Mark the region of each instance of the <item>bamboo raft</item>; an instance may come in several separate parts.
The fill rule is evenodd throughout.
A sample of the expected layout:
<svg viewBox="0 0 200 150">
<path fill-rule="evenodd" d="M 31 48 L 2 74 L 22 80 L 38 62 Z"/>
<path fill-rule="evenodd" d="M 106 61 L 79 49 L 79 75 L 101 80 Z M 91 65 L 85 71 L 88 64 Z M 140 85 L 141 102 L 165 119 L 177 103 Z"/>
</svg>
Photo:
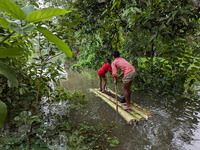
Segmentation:
<svg viewBox="0 0 200 150">
<path fill-rule="evenodd" d="M 155 116 L 149 111 L 144 108 L 143 108 L 137 104 L 131 101 L 131 110 L 123 110 L 122 107 L 123 103 L 120 103 L 118 100 L 118 113 L 126 120 L 128 124 L 135 124 L 141 121 L 148 120 L 155 118 Z M 100 92 L 99 89 L 95 88 L 96 89 L 91 89 L 89 90 L 96 94 L 96 96 L 100 97 L 103 100 L 114 109 L 116 110 L 116 105 L 115 92 L 109 89 L 104 93 Z M 119 100 L 119 96 L 118 94 L 118 98 Z"/>
</svg>

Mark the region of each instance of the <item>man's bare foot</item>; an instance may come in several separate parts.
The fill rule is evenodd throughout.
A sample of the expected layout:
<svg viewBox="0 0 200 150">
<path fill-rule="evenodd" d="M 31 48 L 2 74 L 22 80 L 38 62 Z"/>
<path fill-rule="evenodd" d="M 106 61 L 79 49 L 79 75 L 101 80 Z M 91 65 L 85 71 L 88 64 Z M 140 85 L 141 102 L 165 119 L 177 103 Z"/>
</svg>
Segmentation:
<svg viewBox="0 0 200 150">
<path fill-rule="evenodd" d="M 128 104 L 126 103 L 121 103 L 122 106 L 126 106 Z"/>
<path fill-rule="evenodd" d="M 102 92 L 102 89 L 98 90 L 101 92 Z"/>
<path fill-rule="evenodd" d="M 105 93 L 105 91 L 103 90 L 100 92 Z"/>
<path fill-rule="evenodd" d="M 127 110 L 129 110 L 133 107 L 126 105 L 128 106 L 122 106 L 122 109 Z"/>
</svg>

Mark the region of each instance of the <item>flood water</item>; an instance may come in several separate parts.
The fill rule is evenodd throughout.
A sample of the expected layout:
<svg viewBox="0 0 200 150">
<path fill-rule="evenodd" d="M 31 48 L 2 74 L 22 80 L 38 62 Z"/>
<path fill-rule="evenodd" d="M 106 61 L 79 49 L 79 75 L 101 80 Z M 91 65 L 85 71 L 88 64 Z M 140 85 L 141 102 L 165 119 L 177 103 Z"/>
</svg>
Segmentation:
<svg viewBox="0 0 200 150">
<path fill-rule="evenodd" d="M 76 72 L 72 72 L 68 74 L 68 81 L 63 81 L 61 86 L 75 90 L 81 90 L 86 93 L 88 102 L 84 108 L 78 111 L 73 112 L 71 117 L 75 123 L 81 123 L 84 121 L 92 125 L 94 125 L 102 122 L 106 124 L 114 123 L 119 127 L 113 130 L 112 136 L 116 136 L 120 142 L 120 143 L 117 147 L 112 149 L 121 150 L 200 150 L 200 100 L 196 101 L 190 101 L 182 99 L 181 100 L 177 100 L 167 96 L 151 95 L 150 93 L 142 92 L 136 92 L 132 93 L 131 100 L 150 111 L 156 116 L 156 119 L 152 121 L 145 121 L 140 123 L 136 125 L 128 125 L 124 119 L 120 115 L 116 115 L 115 109 L 113 109 L 106 103 L 100 98 L 95 96 L 95 94 L 90 92 L 89 88 L 97 88 L 99 80 L 96 75 L 91 76 L 86 73 L 80 74 Z M 108 88 L 114 90 L 114 85 L 113 81 L 108 81 Z M 122 95 L 122 85 L 120 82 L 118 85 L 118 93 Z"/>
<path fill-rule="evenodd" d="M 86 93 L 87 104 L 82 108 L 77 111 L 70 112 L 71 123 L 77 124 L 86 122 L 89 125 L 94 125 L 101 123 L 108 125 L 113 124 L 117 126 L 109 136 L 111 137 L 115 136 L 120 142 L 115 148 L 109 148 L 109 150 L 180 150 L 200 150 L 200 100 L 192 101 L 181 99 L 178 100 L 168 96 L 151 95 L 151 93 L 143 92 L 133 92 L 131 99 L 133 101 L 144 108 L 151 111 L 156 117 L 154 120 L 142 122 L 136 125 L 128 125 L 124 119 L 119 115 L 117 115 L 114 109 L 113 109 L 99 97 L 96 97 L 94 93 L 90 92 L 90 88 L 97 88 L 99 85 L 99 80 L 96 72 L 92 71 L 80 73 L 67 70 L 68 74 L 67 79 L 61 82 L 61 86 L 73 90 L 82 90 L 83 93 Z M 47 104 L 42 106 L 40 112 L 45 114 L 43 120 L 46 120 L 45 124 L 52 125 L 51 117 L 55 114 L 64 115 L 68 104 L 56 103 L 50 106 Z M 20 133 L 22 134 L 30 129 L 23 125 L 18 129 L 14 126 L 12 128 L 12 121 L 8 118 L 13 118 L 8 116 L 4 129 L 2 129 L 0 133 L 5 136 L 12 136 L 13 134 Z M 67 147 L 65 134 L 60 133 L 59 137 L 59 141 L 55 141 L 52 149 L 66 150 Z M 107 87 L 114 91 L 114 85 L 112 78 L 108 78 L 108 82 Z M 122 94 L 122 83 L 118 83 L 118 94 Z M 45 104 L 45 99 L 41 102 Z"/>
</svg>

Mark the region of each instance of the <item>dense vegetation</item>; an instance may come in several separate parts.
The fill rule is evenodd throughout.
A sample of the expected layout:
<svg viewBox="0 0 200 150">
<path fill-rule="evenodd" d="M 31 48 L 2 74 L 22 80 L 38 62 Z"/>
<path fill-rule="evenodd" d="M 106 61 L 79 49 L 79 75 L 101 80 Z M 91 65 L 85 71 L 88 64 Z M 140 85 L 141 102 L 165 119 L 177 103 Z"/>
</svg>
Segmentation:
<svg viewBox="0 0 200 150">
<path fill-rule="evenodd" d="M 53 130 L 49 127 L 44 125 L 43 115 L 37 112 L 41 101 L 44 97 L 49 104 L 61 101 L 72 102 L 71 108 L 79 108 L 86 102 L 85 95 L 81 91 L 70 92 L 63 88 L 54 88 L 52 87 L 52 83 L 58 87 L 64 67 L 63 60 L 75 62 L 70 68 L 80 72 L 85 68 L 92 68 L 96 70 L 104 63 L 106 58 L 111 58 L 112 51 L 119 50 L 122 57 L 126 59 L 133 64 L 137 71 L 137 75 L 133 85 L 132 90 L 145 90 L 159 94 L 175 95 L 180 95 L 191 99 L 195 99 L 195 87 L 199 85 L 200 78 L 199 65 L 200 67 L 199 34 L 200 16 L 198 2 L 194 1 L 166 0 L 111 0 L 113 1 L 103 0 L 51 1 L 46 0 L 42 2 L 33 1 L 7 0 L 0 0 L 0 94 L 0 127 L 2 126 L 8 112 L 15 108 L 20 107 L 20 115 L 12 115 L 19 124 L 29 124 L 29 129 L 23 133 L 19 133 L 24 137 L 18 135 L 9 142 L 5 141 L 8 150 L 17 147 L 30 148 L 34 149 L 34 147 L 48 148 L 48 144 L 44 142 L 42 131 Z M 66 122 L 61 124 L 58 117 L 56 119 L 54 131 L 58 128 L 62 130 L 65 126 L 69 132 L 68 136 L 75 137 L 76 141 L 72 141 L 69 137 L 69 147 L 78 146 L 78 142 L 84 142 L 89 139 L 89 131 L 94 132 L 98 135 L 102 135 L 108 132 L 102 126 L 95 128 L 84 125 L 78 127 L 72 130 L 70 123 Z M 87 141 L 90 147 L 98 149 L 98 142 Z M 107 139 L 108 143 L 114 144 L 118 143 L 116 139 L 109 141 L 109 136 Z M 87 136 L 76 139 L 81 134 L 86 134 Z M 19 143 L 25 143 L 23 146 Z M 55 59 L 58 57 L 63 59 Z M 85 149 L 89 149 L 86 145 Z M 53 135 L 46 135 L 50 137 Z"/>
</svg>

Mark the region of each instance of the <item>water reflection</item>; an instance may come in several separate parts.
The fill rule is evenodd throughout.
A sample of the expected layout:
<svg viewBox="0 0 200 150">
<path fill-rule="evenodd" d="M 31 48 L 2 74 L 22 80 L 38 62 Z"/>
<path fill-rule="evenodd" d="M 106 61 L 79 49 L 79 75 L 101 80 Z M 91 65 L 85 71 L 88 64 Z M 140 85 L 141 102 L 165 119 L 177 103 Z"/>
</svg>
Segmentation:
<svg viewBox="0 0 200 150">
<path fill-rule="evenodd" d="M 156 116 L 156 120 L 150 121 L 146 121 L 133 126 L 126 124 L 125 120 L 118 115 L 116 115 L 115 111 L 98 97 L 96 97 L 93 93 L 89 92 L 89 88 L 98 87 L 98 79 L 96 74 L 89 75 L 88 73 L 81 74 L 77 73 L 69 72 L 68 77 L 69 81 L 63 81 L 61 86 L 75 90 L 82 90 L 87 93 L 88 103 L 85 108 L 80 111 L 71 113 L 74 123 L 80 123 L 84 121 L 92 125 L 100 122 L 105 124 L 116 123 L 118 127 L 114 130 L 113 135 L 119 139 L 120 143 L 118 147 L 113 149 L 128 150 L 168 150 L 189 150 L 187 149 L 195 150 L 199 150 L 200 146 L 200 106 L 200 100 L 198 101 L 177 100 L 170 97 L 160 97 L 157 95 L 153 95 L 146 93 L 134 92 L 131 99 L 143 107 L 153 112 Z M 113 82 L 108 80 L 108 87 L 114 90 L 114 86 Z M 122 93 L 122 86 L 118 83 L 118 94 Z"/>
</svg>

